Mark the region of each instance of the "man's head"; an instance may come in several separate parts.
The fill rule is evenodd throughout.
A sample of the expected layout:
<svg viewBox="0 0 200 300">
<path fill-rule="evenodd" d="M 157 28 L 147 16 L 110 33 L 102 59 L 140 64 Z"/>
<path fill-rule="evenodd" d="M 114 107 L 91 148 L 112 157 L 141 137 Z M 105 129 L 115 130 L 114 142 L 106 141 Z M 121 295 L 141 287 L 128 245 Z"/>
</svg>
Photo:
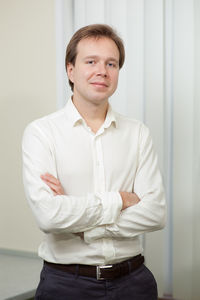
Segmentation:
<svg viewBox="0 0 200 300">
<path fill-rule="evenodd" d="M 106 38 L 111 39 L 116 45 L 118 49 L 119 53 L 119 69 L 123 66 L 125 57 L 125 52 L 123 42 L 122 40 L 113 29 L 113 28 L 107 25 L 103 24 L 92 24 L 94 25 L 89 25 L 82 28 L 77 31 L 72 37 L 67 47 L 66 54 L 65 62 L 66 70 L 68 65 L 71 64 L 75 66 L 77 54 L 77 47 L 80 41 L 91 38 L 95 39 Z M 73 82 L 69 79 L 69 83 L 71 87 L 71 88 L 73 92 L 74 86 Z"/>
</svg>

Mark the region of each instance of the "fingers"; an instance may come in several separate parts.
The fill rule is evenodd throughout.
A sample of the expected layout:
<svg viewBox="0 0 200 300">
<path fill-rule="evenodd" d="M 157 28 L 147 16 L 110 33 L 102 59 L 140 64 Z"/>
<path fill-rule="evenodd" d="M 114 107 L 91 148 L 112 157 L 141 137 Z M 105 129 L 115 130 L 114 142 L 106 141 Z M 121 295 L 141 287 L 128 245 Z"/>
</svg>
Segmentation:
<svg viewBox="0 0 200 300">
<path fill-rule="evenodd" d="M 52 175 L 48 173 L 44 173 L 46 174 L 41 175 L 41 178 L 44 180 L 48 182 L 54 183 L 56 185 L 60 184 L 59 180 Z"/>
<path fill-rule="evenodd" d="M 56 185 L 55 184 L 50 182 L 43 179 L 43 180 L 51 189 L 54 193 L 56 195 L 61 195 L 62 193 L 61 194 L 61 190 L 60 186 Z"/>
<path fill-rule="evenodd" d="M 135 193 L 134 192 L 134 196 L 135 198 L 136 204 L 140 202 L 141 201 L 137 194 Z"/>
<path fill-rule="evenodd" d="M 48 173 L 45 174 L 40 176 L 43 181 L 50 187 L 54 194 L 55 195 L 64 195 L 64 191 L 61 184 L 59 180 L 52 175 Z"/>
<path fill-rule="evenodd" d="M 120 192 L 120 193 L 122 200 L 123 204 L 122 206 L 122 210 L 123 210 L 131 206 L 138 204 L 140 201 L 140 200 L 136 193 L 128 192 Z"/>
</svg>

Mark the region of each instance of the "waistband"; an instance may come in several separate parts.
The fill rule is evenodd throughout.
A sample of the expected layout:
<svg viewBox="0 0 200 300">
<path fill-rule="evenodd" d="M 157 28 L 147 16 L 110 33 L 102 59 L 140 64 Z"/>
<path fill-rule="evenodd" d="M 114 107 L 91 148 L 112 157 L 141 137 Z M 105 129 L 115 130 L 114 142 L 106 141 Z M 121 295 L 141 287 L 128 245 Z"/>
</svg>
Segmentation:
<svg viewBox="0 0 200 300">
<path fill-rule="evenodd" d="M 82 276 L 92 277 L 97 279 L 98 280 L 112 280 L 121 277 L 130 273 L 134 271 L 140 267 L 144 262 L 144 258 L 145 257 L 140 254 L 130 259 L 117 264 L 101 265 L 96 266 L 80 264 L 60 264 L 44 261 L 44 265 L 46 265 L 55 269 L 70 273 L 75 274 Z"/>
</svg>

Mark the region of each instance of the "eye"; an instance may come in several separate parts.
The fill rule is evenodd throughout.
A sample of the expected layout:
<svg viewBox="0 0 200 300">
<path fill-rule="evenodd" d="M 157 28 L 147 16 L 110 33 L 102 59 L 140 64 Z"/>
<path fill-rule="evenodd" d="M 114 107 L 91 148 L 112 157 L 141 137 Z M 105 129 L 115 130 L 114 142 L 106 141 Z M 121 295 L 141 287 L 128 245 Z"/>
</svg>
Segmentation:
<svg viewBox="0 0 200 300">
<path fill-rule="evenodd" d="M 96 62 L 94 60 L 89 60 L 85 62 L 88 64 L 92 65 Z"/>
<path fill-rule="evenodd" d="M 115 68 L 117 66 L 116 63 L 110 62 L 108 62 L 108 66 L 111 67 Z"/>
</svg>

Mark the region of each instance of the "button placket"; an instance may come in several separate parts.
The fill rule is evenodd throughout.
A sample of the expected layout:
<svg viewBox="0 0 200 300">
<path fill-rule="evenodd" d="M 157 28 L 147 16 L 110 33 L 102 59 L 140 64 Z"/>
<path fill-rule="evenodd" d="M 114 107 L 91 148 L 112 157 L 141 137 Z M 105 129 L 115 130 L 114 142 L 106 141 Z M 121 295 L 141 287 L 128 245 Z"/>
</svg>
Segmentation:
<svg viewBox="0 0 200 300">
<path fill-rule="evenodd" d="M 93 156 L 93 176 L 94 188 L 94 192 L 99 192 L 98 185 L 98 172 L 97 163 L 96 146 L 96 136 L 94 135 L 95 136 L 91 136 L 91 144 Z"/>
<path fill-rule="evenodd" d="M 103 154 L 102 141 L 102 136 L 98 136 L 96 140 L 96 153 L 98 168 L 98 186 L 100 191 L 106 191 L 105 173 L 104 164 Z M 106 261 L 109 261 L 109 259 L 113 258 L 115 254 L 115 250 L 113 245 L 113 241 L 110 239 L 103 239 L 103 243 L 102 248 L 104 256 Z"/>
<path fill-rule="evenodd" d="M 103 156 L 102 138 L 102 134 L 98 134 L 98 135 L 93 136 L 92 143 L 93 152 L 94 166 L 94 186 L 95 192 L 105 192 L 106 190 L 105 172 Z M 112 239 L 107 239 L 103 238 L 102 241 L 102 253 L 105 257 L 105 261 L 109 261 L 111 259 L 115 256 L 115 251 Z"/>
<path fill-rule="evenodd" d="M 96 139 L 96 145 L 95 143 L 96 149 L 96 154 L 97 162 L 96 160 L 97 167 L 98 187 L 99 191 L 105 191 L 105 175 L 103 159 L 103 151 L 101 141 L 101 136 L 98 136 Z"/>
</svg>

